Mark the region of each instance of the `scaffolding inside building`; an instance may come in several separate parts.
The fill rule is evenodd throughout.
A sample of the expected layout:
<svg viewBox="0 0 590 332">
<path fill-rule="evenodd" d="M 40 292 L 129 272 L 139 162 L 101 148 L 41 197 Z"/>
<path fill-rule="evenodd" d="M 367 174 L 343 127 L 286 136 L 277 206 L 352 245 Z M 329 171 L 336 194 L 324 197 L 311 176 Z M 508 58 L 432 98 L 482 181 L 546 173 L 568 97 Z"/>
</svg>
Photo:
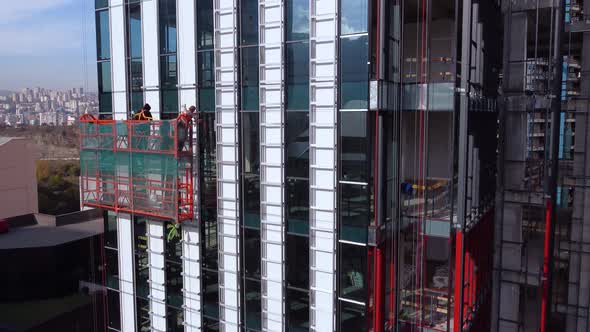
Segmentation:
<svg viewBox="0 0 590 332">
<path fill-rule="evenodd" d="M 176 221 L 191 220 L 193 214 L 192 140 L 187 138 L 192 137 L 192 126 L 179 126 L 176 120 L 143 121 L 129 120 L 98 120 L 90 116 L 85 116 L 80 121 L 80 174 L 81 202 L 83 206 L 96 207 L 117 212 L 123 212 Z"/>
</svg>

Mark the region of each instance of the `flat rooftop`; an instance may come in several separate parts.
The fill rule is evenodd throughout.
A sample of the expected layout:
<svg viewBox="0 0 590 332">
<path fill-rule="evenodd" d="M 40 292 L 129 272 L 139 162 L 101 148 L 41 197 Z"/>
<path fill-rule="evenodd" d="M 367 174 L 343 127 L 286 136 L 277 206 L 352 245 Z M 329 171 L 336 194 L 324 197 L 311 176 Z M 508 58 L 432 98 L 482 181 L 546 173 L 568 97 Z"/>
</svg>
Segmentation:
<svg viewBox="0 0 590 332">
<path fill-rule="evenodd" d="M 104 226 L 102 214 L 100 210 L 86 210 L 63 215 L 55 216 L 40 214 L 29 214 L 6 219 L 10 227 L 8 232 L 0 235 L 0 250 L 28 248 L 51 247 L 98 235 L 104 232 Z"/>
</svg>

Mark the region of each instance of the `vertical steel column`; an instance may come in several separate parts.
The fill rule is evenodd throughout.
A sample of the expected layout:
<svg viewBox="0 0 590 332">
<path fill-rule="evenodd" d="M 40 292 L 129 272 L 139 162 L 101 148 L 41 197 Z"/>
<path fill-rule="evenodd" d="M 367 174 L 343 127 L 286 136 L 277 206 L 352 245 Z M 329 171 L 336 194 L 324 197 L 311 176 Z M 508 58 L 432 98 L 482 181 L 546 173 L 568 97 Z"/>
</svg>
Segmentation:
<svg viewBox="0 0 590 332">
<path fill-rule="evenodd" d="M 283 16 L 284 10 L 284 0 L 259 0 L 260 80 L 260 191 L 261 225 L 261 245 L 262 331 L 285 331 L 284 319 L 285 241 L 285 182 L 284 105 L 284 68 L 283 64 L 284 22 Z"/>
<path fill-rule="evenodd" d="M 147 225 L 148 249 L 149 275 L 149 291 L 150 313 L 150 324 L 152 331 L 166 331 L 166 290 L 164 241 L 164 223 L 160 220 L 147 220 L 146 227 Z"/>
<path fill-rule="evenodd" d="M 238 331 L 240 320 L 240 302 L 239 263 L 240 257 L 239 240 L 240 228 L 239 217 L 239 146 L 238 115 L 239 95 L 237 34 L 238 22 L 236 0 L 214 0 L 215 94 L 217 161 L 217 188 L 218 198 L 217 205 L 218 217 L 219 295 L 220 315 L 219 319 L 221 331 Z"/>
<path fill-rule="evenodd" d="M 119 274 L 120 306 L 121 332 L 136 332 L 136 311 L 134 265 L 134 250 L 133 245 L 134 241 L 133 234 L 133 221 L 130 214 L 122 213 L 117 213 L 117 239 L 119 246 Z"/>
<path fill-rule="evenodd" d="M 562 77 L 563 58 L 561 52 L 562 48 L 561 41 L 561 36 L 564 30 L 564 0 L 560 0 L 556 12 L 556 19 L 554 47 L 554 55 L 552 72 L 551 105 L 552 116 L 551 137 L 551 160 L 549 172 L 548 189 L 546 192 L 549 196 L 546 202 L 546 211 L 547 215 L 545 241 L 545 254 L 543 268 L 543 275 L 542 279 L 543 287 L 541 322 L 540 326 L 541 332 L 546 332 L 551 321 L 552 301 L 552 288 L 554 264 L 554 250 L 557 201 L 557 187 L 559 163 L 559 143 L 561 103 Z"/>
<path fill-rule="evenodd" d="M 310 153 L 310 311 L 310 331 L 330 332 L 335 330 L 335 315 L 337 251 L 337 213 L 336 209 L 337 195 L 336 181 L 337 177 L 337 109 L 338 81 L 337 77 L 338 31 L 338 0 L 310 0 Z"/>
<path fill-rule="evenodd" d="M 455 305 L 454 318 L 455 331 L 461 331 L 464 318 L 462 309 L 464 301 L 463 299 L 464 295 L 463 282 L 465 274 L 464 247 L 464 238 L 463 233 L 465 230 L 467 218 L 467 205 L 468 155 L 468 123 L 469 101 L 470 85 L 471 41 L 472 5 L 470 0 L 465 0 L 463 4 L 462 24 L 461 71 L 460 95 L 459 122 L 458 127 L 459 133 L 458 156 L 458 183 L 457 206 L 457 213 L 458 223 L 455 225 L 456 229 L 456 254 L 455 259 L 456 263 L 455 274 L 455 295 L 454 301 Z"/>
<path fill-rule="evenodd" d="M 158 1 L 154 0 L 150 1 L 140 1 L 142 17 L 141 23 L 142 27 L 142 46 L 143 80 L 144 100 L 150 104 L 151 108 L 151 112 L 155 119 L 159 118 L 160 112 L 160 89 L 159 70 L 160 66 L 159 51 L 159 20 Z"/>
</svg>

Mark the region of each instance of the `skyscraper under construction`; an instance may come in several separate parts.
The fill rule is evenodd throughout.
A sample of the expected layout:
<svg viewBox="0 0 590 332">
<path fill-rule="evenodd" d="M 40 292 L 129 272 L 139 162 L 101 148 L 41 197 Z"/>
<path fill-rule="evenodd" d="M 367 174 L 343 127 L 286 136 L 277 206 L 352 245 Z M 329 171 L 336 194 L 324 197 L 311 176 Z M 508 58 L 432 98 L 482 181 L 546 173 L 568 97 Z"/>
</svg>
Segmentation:
<svg viewBox="0 0 590 332">
<path fill-rule="evenodd" d="M 81 118 L 81 204 L 105 210 L 104 278 L 108 331 L 588 331 L 590 285 L 590 230 L 585 230 L 587 198 L 586 129 L 590 81 L 583 77 L 590 62 L 590 31 L 585 20 L 583 2 L 539 0 L 95 0 L 100 114 Z M 179 126 L 178 113 L 193 104 L 198 108 L 189 127 Z M 152 121 L 127 120 L 145 103 L 151 104 Z"/>
</svg>

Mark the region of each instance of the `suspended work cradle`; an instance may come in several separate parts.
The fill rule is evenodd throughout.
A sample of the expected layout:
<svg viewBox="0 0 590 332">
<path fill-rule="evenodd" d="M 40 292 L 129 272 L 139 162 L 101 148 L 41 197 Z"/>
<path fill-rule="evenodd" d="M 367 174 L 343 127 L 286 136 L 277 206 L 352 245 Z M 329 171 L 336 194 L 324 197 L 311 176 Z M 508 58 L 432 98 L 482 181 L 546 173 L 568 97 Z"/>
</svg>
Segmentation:
<svg viewBox="0 0 590 332">
<path fill-rule="evenodd" d="M 123 212 L 170 220 L 178 222 L 192 219 L 193 213 L 192 140 L 192 125 L 186 128 L 179 126 L 176 120 L 141 121 L 133 120 L 99 120 L 90 115 L 84 115 L 80 120 L 80 145 L 81 201 L 83 206 L 101 208 L 117 212 Z"/>
</svg>

